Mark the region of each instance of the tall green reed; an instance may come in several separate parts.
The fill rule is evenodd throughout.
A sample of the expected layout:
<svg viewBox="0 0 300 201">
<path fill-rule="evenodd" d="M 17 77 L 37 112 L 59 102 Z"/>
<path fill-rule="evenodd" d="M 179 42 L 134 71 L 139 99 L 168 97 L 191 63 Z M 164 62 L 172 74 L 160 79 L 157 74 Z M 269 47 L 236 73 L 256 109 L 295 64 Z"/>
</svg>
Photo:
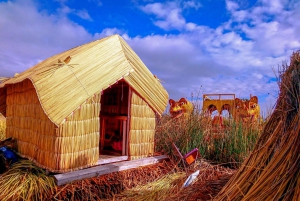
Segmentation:
<svg viewBox="0 0 300 201">
<path fill-rule="evenodd" d="M 232 119 L 225 121 L 223 126 L 212 126 L 210 117 L 205 117 L 199 107 L 195 107 L 194 111 L 188 119 L 180 118 L 176 119 L 172 119 L 168 114 L 164 114 L 162 118 L 158 122 L 156 130 L 156 151 L 169 155 L 171 158 L 176 159 L 177 157 L 176 153 L 172 147 L 172 143 L 175 143 L 180 150 L 182 154 L 187 153 L 194 148 L 198 148 L 202 158 L 218 164 L 223 164 L 231 167 L 238 168 L 239 166 L 251 152 L 255 145 L 263 126 L 263 122 L 253 124 L 253 123 L 244 124 L 237 122 Z"/>
</svg>

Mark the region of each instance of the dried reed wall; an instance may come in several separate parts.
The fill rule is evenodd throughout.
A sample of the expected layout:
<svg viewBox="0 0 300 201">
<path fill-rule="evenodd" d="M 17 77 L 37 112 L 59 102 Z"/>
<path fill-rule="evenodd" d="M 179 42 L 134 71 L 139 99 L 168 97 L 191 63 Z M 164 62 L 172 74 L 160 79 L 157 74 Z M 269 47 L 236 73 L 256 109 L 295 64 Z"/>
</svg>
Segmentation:
<svg viewBox="0 0 300 201">
<path fill-rule="evenodd" d="M 57 139 L 58 143 L 57 152 L 60 153 L 57 158 L 58 162 L 57 168 L 56 172 L 63 172 L 85 168 L 90 166 L 95 165 L 99 158 L 99 137 L 100 125 L 99 121 L 100 109 L 100 105 L 101 93 L 93 96 L 80 106 L 70 115 L 66 118 L 64 122 L 59 126 Z"/>
<path fill-rule="evenodd" d="M 155 112 L 150 108 L 146 102 L 135 93 L 133 91 L 131 102 L 131 112 L 129 138 L 129 158 L 132 160 L 146 157 L 154 153 L 154 138 L 156 121 Z"/>
<path fill-rule="evenodd" d="M 93 165 L 97 162 L 99 153 L 99 133 L 100 127 L 99 123 L 100 105 L 100 101 L 101 95 L 95 95 L 86 101 L 64 120 L 62 124 L 57 127 L 55 124 L 50 121 L 40 104 L 36 91 L 30 80 L 27 79 L 22 82 L 12 85 L 8 85 L 7 90 L 7 132 L 7 137 L 13 137 L 17 139 L 18 151 L 21 156 L 28 158 L 35 162 L 39 166 L 54 172 L 65 172 L 83 168 Z"/>
<path fill-rule="evenodd" d="M 8 85 L 7 90 L 6 105 L 7 103 L 6 114 L 6 122 L 7 126 L 6 133 L 6 137 L 12 137 L 17 139 L 18 152 L 23 156 L 28 158 L 36 162 L 41 166 L 51 169 L 55 168 L 56 155 L 54 154 L 56 147 L 56 126 L 48 118 L 40 104 L 34 86 L 30 80 L 27 79 L 22 82 L 12 85 Z"/>
</svg>

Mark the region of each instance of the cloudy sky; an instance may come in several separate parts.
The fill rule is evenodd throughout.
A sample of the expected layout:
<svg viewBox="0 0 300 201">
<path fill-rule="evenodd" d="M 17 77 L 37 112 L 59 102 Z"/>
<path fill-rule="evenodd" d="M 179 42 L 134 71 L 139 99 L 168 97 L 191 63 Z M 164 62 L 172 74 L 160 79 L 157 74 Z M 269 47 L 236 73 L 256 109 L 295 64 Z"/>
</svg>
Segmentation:
<svg viewBox="0 0 300 201">
<path fill-rule="evenodd" d="M 199 97 L 204 93 L 232 93 L 241 98 L 249 98 L 250 94 L 257 95 L 263 111 L 269 110 L 275 103 L 278 93 L 278 86 L 276 77 L 278 69 L 283 63 L 289 63 L 289 59 L 292 53 L 300 49 L 300 0 L 186 0 L 161 1 L 151 0 L 52 0 L 22 0 L 4 1 L 0 0 L 0 76 L 13 76 L 16 72 L 21 72 L 51 56 L 79 45 L 114 34 L 120 34 L 140 57 L 153 74 L 157 75 L 172 99 Z"/>
</svg>

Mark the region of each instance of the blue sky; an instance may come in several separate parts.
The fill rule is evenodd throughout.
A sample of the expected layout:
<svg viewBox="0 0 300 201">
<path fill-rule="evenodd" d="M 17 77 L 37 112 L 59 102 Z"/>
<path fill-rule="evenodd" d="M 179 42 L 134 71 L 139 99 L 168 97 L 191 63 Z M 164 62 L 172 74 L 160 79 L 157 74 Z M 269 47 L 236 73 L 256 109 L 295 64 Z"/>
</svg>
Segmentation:
<svg viewBox="0 0 300 201">
<path fill-rule="evenodd" d="M 74 0 L 56 0 L 52 1 L 32 0 L 16 0 L 12 1 L 0 1 L 0 76 L 13 76 L 16 72 L 21 72 L 51 56 L 79 45 L 114 34 L 120 34 L 140 57 L 153 74 L 159 78 L 173 100 L 183 97 L 200 96 L 204 93 L 235 93 L 238 98 L 249 98 L 250 94 L 258 96 L 260 104 L 264 112 L 274 106 L 278 93 L 278 86 L 276 80 L 277 68 L 284 63 L 288 63 L 292 53 L 300 49 L 300 1 L 296 0 L 195 0 L 156 1 L 152 0 L 88 0 L 84 1 Z"/>
</svg>

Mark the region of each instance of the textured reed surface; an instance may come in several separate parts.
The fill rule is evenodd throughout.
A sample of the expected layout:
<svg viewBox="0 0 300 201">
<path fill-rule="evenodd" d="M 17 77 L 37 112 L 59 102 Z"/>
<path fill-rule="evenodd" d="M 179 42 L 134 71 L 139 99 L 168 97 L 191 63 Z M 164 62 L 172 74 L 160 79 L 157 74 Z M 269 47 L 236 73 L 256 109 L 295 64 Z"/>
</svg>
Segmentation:
<svg viewBox="0 0 300 201">
<path fill-rule="evenodd" d="M 23 200 L 25 201 L 29 200 L 34 201 L 46 200 L 54 194 L 55 190 L 55 185 L 54 178 L 46 176 L 45 172 L 41 169 L 34 165 L 31 161 L 27 160 L 23 160 L 13 164 L 11 168 L 6 172 L 0 176 L 0 200 L 5 201 L 19 201 Z"/>
<path fill-rule="evenodd" d="M 94 94 L 98 94 L 118 81 L 123 79 L 146 100 L 153 110 L 160 114 L 164 111 L 168 101 L 168 94 L 159 81 L 153 75 L 138 56 L 122 38 L 118 35 L 113 35 L 69 50 L 51 57 L 33 67 L 6 81 L 0 84 L 0 113 L 5 114 L 5 104 L 6 85 L 18 83 L 30 78 L 36 90 L 41 104 L 46 114 L 53 123 L 58 125 L 79 106 Z"/>
<path fill-rule="evenodd" d="M 262 134 L 257 143 L 253 151 L 235 175 L 226 185 L 215 199 L 216 200 L 275 200 L 294 201 L 299 200 L 300 194 L 300 116 L 299 103 L 300 91 L 300 52 L 296 52 L 291 57 L 291 61 L 289 66 L 285 65 L 279 70 L 280 86 L 280 92 L 275 109 L 264 129 Z"/>
<path fill-rule="evenodd" d="M 99 156 L 99 132 L 100 128 L 99 119 L 101 94 L 95 94 L 84 102 L 61 123 L 58 127 L 52 122 L 48 118 L 40 104 L 34 87 L 30 80 L 27 79 L 22 82 L 7 87 L 7 132 L 8 136 L 17 139 L 18 145 L 18 151 L 21 156 L 29 158 L 41 167 L 46 168 L 53 172 L 65 172 L 80 169 L 94 165 L 97 161 Z M 128 142 L 129 142 L 129 154 L 131 159 L 136 159 L 146 157 L 154 153 L 154 138 L 156 119 L 155 113 L 143 99 L 134 92 L 132 95 L 131 107 L 130 130 Z"/>
<path fill-rule="evenodd" d="M 99 153 L 99 132 L 100 94 L 94 95 L 88 99 L 70 115 L 66 117 L 63 123 L 58 127 L 52 122 L 48 118 L 40 104 L 34 87 L 30 80 L 26 79 L 25 81 L 7 87 L 7 109 L 6 115 L 7 137 L 12 137 L 17 139 L 18 147 L 18 152 L 21 156 L 29 158 L 39 166 L 54 172 L 64 172 L 78 169 L 90 166 L 97 162 Z"/>
<path fill-rule="evenodd" d="M 156 120 L 154 111 L 150 108 L 146 102 L 135 93 L 133 92 L 132 94 L 130 122 L 129 141 L 129 155 L 131 160 L 142 158 L 153 155 L 154 151 L 154 140 Z"/>
<path fill-rule="evenodd" d="M 148 69 L 137 55 L 119 35 L 109 37 L 76 47 L 65 52 L 55 55 L 14 77 L 0 83 L 0 112 L 6 117 L 7 137 L 12 137 L 18 139 L 18 151 L 21 156 L 31 159 L 39 166 L 54 172 L 67 172 L 91 166 L 97 162 L 99 153 L 99 135 L 100 127 L 99 122 L 101 93 L 106 89 L 121 80 L 126 82 L 139 96 L 135 95 L 132 104 L 132 116 L 130 125 L 133 129 L 129 136 L 129 154 L 133 160 L 154 154 L 154 140 L 155 114 L 160 115 L 165 109 L 168 99 L 168 94 L 161 84 Z"/>
<path fill-rule="evenodd" d="M 59 126 L 57 134 L 52 138 L 56 139 L 54 146 L 56 147 L 51 151 L 58 153 L 56 156 L 58 163 L 51 162 L 56 165 L 56 169 L 50 170 L 56 172 L 65 172 L 72 171 L 88 167 L 96 164 L 96 163 L 99 158 L 99 139 L 100 123 L 99 125 L 100 104 L 101 94 L 96 94 L 88 99 L 70 115 L 66 118 L 64 122 Z"/>
<path fill-rule="evenodd" d="M 6 138 L 6 120 L 0 113 L 0 140 L 2 140 Z"/>
</svg>

